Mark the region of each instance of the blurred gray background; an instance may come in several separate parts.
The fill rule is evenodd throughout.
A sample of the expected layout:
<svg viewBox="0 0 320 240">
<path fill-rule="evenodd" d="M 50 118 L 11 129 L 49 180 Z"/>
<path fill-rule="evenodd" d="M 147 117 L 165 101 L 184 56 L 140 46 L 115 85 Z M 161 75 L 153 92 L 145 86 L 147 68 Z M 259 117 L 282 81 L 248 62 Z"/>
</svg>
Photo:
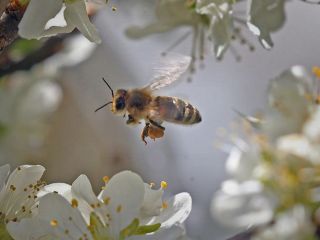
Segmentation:
<svg viewBox="0 0 320 240">
<path fill-rule="evenodd" d="M 266 101 L 266 92 L 269 80 L 290 66 L 300 64 L 310 68 L 315 65 L 320 65 L 320 54 L 319 43 L 320 35 L 319 6 L 306 4 L 299 1 L 291 1 L 286 4 L 287 21 L 280 31 L 272 35 L 275 45 L 271 51 L 264 50 L 253 35 L 244 29 L 244 33 L 256 47 L 256 51 L 250 53 L 246 47 L 235 45 L 242 57 L 242 62 L 237 62 L 231 54 L 227 53 L 223 61 L 217 62 L 208 49 L 203 68 L 198 67 L 190 82 L 183 80 L 175 86 L 161 91 L 165 95 L 178 96 L 191 102 L 201 111 L 203 121 L 199 124 L 189 127 L 166 124 L 165 137 L 154 142 L 150 140 L 146 147 L 140 139 L 140 132 L 143 126 L 131 127 L 127 126 L 123 118 L 112 114 L 107 108 L 94 114 L 96 108 L 111 99 L 110 93 L 100 78 L 105 77 L 114 89 L 138 87 L 149 82 L 152 67 L 162 51 L 167 48 L 180 36 L 190 30 L 185 28 L 135 41 L 125 37 L 124 29 L 132 24 L 141 24 L 152 18 L 152 2 L 133 0 L 109 3 L 118 8 L 114 13 L 110 7 L 100 11 L 95 20 L 103 38 L 103 42 L 89 59 L 77 67 L 65 69 L 59 81 L 64 93 L 64 98 L 58 112 L 52 120 L 52 126 L 46 148 L 46 156 L 42 163 L 47 169 L 46 177 L 50 181 L 66 181 L 71 182 L 82 173 L 87 174 L 97 190 L 102 184 L 101 178 L 105 175 L 111 176 L 120 170 L 129 169 L 140 173 L 145 181 L 159 183 L 162 179 L 168 182 L 167 196 L 186 190 L 193 197 L 193 210 L 187 222 L 187 233 L 194 239 L 224 239 L 237 231 L 233 229 L 226 229 L 211 217 L 209 209 L 212 196 L 226 177 L 224 166 L 227 154 L 216 148 L 214 143 L 220 138 L 219 129 L 224 128 L 228 129 L 237 118 L 233 108 L 248 114 L 265 107 Z M 190 53 L 191 37 L 173 51 L 187 55 Z"/>
</svg>

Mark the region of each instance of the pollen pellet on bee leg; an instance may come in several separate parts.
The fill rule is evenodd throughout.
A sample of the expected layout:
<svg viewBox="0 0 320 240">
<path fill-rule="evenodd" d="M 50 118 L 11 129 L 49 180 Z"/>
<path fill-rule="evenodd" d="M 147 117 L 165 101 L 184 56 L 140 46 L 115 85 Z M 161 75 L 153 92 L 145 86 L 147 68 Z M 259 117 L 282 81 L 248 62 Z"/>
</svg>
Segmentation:
<svg viewBox="0 0 320 240">
<path fill-rule="evenodd" d="M 162 129 L 158 127 L 151 125 L 150 126 L 148 129 L 148 135 L 151 139 L 155 140 L 156 138 L 160 138 L 164 136 L 164 129 Z"/>
</svg>

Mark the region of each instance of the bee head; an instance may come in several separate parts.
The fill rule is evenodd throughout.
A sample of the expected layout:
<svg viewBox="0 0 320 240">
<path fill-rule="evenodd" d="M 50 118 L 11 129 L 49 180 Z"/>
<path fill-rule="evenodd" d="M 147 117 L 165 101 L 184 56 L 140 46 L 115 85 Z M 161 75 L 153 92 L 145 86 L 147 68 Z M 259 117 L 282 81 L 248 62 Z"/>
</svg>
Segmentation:
<svg viewBox="0 0 320 240">
<path fill-rule="evenodd" d="M 123 114 L 126 109 L 126 103 L 127 95 L 127 91 L 123 89 L 118 89 L 120 90 L 117 90 L 113 98 L 112 105 L 112 112 L 116 114 Z"/>
</svg>

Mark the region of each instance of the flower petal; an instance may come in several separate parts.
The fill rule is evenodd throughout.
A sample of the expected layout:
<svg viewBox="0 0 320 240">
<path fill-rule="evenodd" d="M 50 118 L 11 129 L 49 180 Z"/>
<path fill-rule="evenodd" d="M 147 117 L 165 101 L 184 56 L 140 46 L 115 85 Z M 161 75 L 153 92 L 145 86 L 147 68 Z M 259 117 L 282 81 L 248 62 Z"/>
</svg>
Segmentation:
<svg viewBox="0 0 320 240">
<path fill-rule="evenodd" d="M 192 25 L 196 23 L 198 19 L 195 12 L 191 11 L 189 7 L 187 7 L 184 0 L 180 1 L 156 1 L 156 12 L 157 20 L 154 22 L 142 27 L 138 26 L 131 26 L 126 29 L 126 35 L 130 38 L 140 38 L 145 37 L 152 34 L 166 32 L 183 25 Z"/>
<path fill-rule="evenodd" d="M 3 189 L 3 188 L 5 185 L 7 179 L 10 173 L 10 166 L 11 165 L 7 164 L 0 167 L 0 190 Z"/>
<path fill-rule="evenodd" d="M 22 165 L 14 170 L 10 175 L 7 182 L 6 187 L 1 190 L 0 195 L 0 210 L 8 220 L 19 219 L 29 214 L 29 212 L 34 204 L 37 197 L 37 193 L 41 190 L 42 184 L 40 181 L 42 175 L 45 170 L 43 166 L 37 165 Z M 26 211 L 20 211 L 23 206 Z"/>
<path fill-rule="evenodd" d="M 129 225 L 132 221 L 132 220 L 138 216 L 144 199 L 145 189 L 144 184 L 140 176 L 130 171 L 123 171 L 113 176 L 110 180 L 106 185 L 104 190 L 100 193 L 99 197 L 102 201 L 108 199 L 108 204 L 109 214 L 111 215 L 110 228 L 111 233 L 113 236 L 117 236 L 121 230 Z"/>
<path fill-rule="evenodd" d="M 312 80 L 306 69 L 300 66 L 295 66 L 287 70 L 271 81 L 268 92 L 269 104 L 271 108 L 266 114 L 264 123 L 262 127 L 264 132 L 269 135 L 271 139 L 275 139 L 280 136 L 292 133 L 300 132 L 305 121 L 309 116 L 312 103 L 306 96 L 310 95 L 312 91 L 310 90 L 309 86 L 311 86 Z"/>
<path fill-rule="evenodd" d="M 228 173 L 232 175 L 236 180 L 241 181 L 249 180 L 253 176 L 255 168 L 256 168 L 258 163 L 259 163 L 259 154 L 257 150 L 253 144 L 249 147 L 248 145 L 244 146 L 243 145 L 243 149 L 239 149 L 239 147 L 234 147 L 231 151 L 227 160 L 226 167 Z"/>
<path fill-rule="evenodd" d="M 247 227 L 253 225 L 257 225 L 267 223 L 272 219 L 273 215 L 273 203 L 270 197 L 267 196 L 263 191 L 263 189 L 260 183 L 255 181 L 249 181 L 239 184 L 234 181 L 230 180 L 223 184 L 222 190 L 217 192 L 212 202 L 211 209 L 212 215 L 220 221 L 225 224 L 230 226 L 243 227 Z"/>
<path fill-rule="evenodd" d="M 314 113 L 311 117 L 306 123 L 303 129 L 304 134 L 308 137 L 311 141 L 316 142 L 319 144 L 320 142 L 320 106 L 317 106 Z"/>
<path fill-rule="evenodd" d="M 64 0 L 31 0 L 28 5 L 28 6 L 20 23 L 19 24 L 19 35 L 24 38 L 29 39 L 40 38 L 43 36 L 43 32 L 48 21 L 57 15 L 61 8 Z M 34 20 L 36 15 L 36 21 Z"/>
<path fill-rule="evenodd" d="M 22 165 L 14 170 L 10 175 L 7 182 L 7 186 L 14 186 L 17 190 L 18 191 L 23 191 L 24 188 L 29 186 L 31 184 L 35 185 L 34 184 L 38 182 L 41 178 L 45 170 L 44 166 L 38 165 Z"/>
<path fill-rule="evenodd" d="M 285 0 L 267 0 L 263 1 L 259 0 L 251 0 L 247 2 L 249 7 L 248 12 L 248 19 L 247 24 L 249 28 L 254 34 L 258 36 L 261 43 L 266 49 L 272 48 L 273 44 L 270 36 L 270 32 L 276 31 L 284 25 L 285 19 L 284 6 Z"/>
<path fill-rule="evenodd" d="M 37 196 L 39 197 L 43 197 L 45 195 L 49 193 L 57 193 L 62 196 L 69 200 L 71 199 L 71 187 L 69 184 L 61 183 L 55 183 L 51 184 L 44 186 L 45 187 L 41 190 L 40 191 Z"/>
<path fill-rule="evenodd" d="M 216 58 L 220 59 L 222 58 L 224 53 L 227 49 L 229 45 L 231 39 L 232 31 L 233 27 L 232 26 L 231 16 L 230 18 L 229 13 L 225 13 L 222 17 L 217 16 L 217 15 L 212 17 L 211 22 L 211 29 L 212 27 L 211 37 L 213 41 L 214 45 L 214 51 Z"/>
<path fill-rule="evenodd" d="M 56 239 L 64 240 L 73 239 L 92 239 L 91 235 L 83 218 L 77 208 L 73 208 L 66 199 L 58 194 L 53 193 L 49 193 L 39 200 L 39 215 L 30 219 L 24 219 L 18 223 L 12 223 L 8 224 L 8 230 L 16 240 L 29 239 L 38 239 L 45 236 L 50 236 Z"/>
<path fill-rule="evenodd" d="M 84 0 L 75 0 L 77 1 L 66 2 L 65 18 L 67 22 L 68 26 L 70 24 L 77 27 L 82 34 L 89 40 L 93 42 L 100 43 L 101 43 L 101 39 L 95 27 L 90 21 L 87 14 L 85 2 Z"/>
<path fill-rule="evenodd" d="M 96 206 L 98 204 L 96 203 L 101 203 L 94 193 L 90 182 L 86 175 L 80 175 L 73 183 L 71 189 L 73 199 L 74 198 L 78 200 L 78 208 L 79 208 L 88 224 L 90 219 L 90 214 L 93 210 L 92 206 Z M 95 212 L 98 213 L 100 209 L 98 207 Z"/>
<path fill-rule="evenodd" d="M 162 188 L 160 188 L 157 190 L 152 189 L 150 185 L 145 183 L 145 192 L 143 204 L 141 209 L 141 213 L 142 217 L 149 217 L 157 215 L 159 215 L 162 207 L 162 198 L 163 192 L 164 192 Z"/>
<path fill-rule="evenodd" d="M 161 223 L 161 225 L 160 229 L 168 229 L 175 225 L 177 225 L 181 224 L 186 220 L 190 213 L 192 208 L 192 199 L 189 193 L 184 192 L 178 194 L 174 196 L 167 202 L 167 206 L 161 211 L 160 215 L 153 218 L 152 219 L 148 224 Z"/>
</svg>

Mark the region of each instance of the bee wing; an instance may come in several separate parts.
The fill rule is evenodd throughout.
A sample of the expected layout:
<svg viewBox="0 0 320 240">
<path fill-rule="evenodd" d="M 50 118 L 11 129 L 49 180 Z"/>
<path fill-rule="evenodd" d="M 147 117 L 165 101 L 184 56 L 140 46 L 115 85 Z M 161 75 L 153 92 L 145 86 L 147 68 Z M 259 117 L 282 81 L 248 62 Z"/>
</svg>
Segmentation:
<svg viewBox="0 0 320 240">
<path fill-rule="evenodd" d="M 172 53 L 163 58 L 158 67 L 154 68 L 153 73 L 152 81 L 147 85 L 144 88 L 145 90 L 150 91 L 154 91 L 169 85 L 179 79 L 180 76 L 187 70 L 189 66 L 191 61 L 191 57 L 177 54 L 172 54 Z"/>
</svg>

